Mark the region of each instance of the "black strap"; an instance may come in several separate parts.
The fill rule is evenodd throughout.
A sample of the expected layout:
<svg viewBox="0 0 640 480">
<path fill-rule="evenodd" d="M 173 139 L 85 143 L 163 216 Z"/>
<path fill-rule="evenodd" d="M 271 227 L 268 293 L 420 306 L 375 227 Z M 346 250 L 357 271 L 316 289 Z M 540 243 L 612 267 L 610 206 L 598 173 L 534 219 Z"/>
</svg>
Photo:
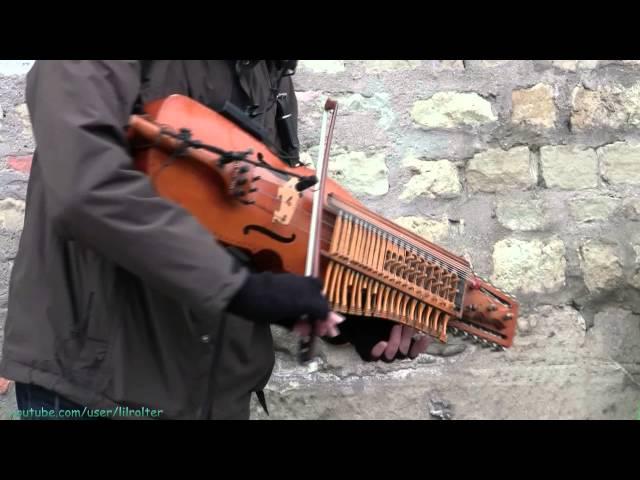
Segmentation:
<svg viewBox="0 0 640 480">
<path fill-rule="evenodd" d="M 268 417 L 269 415 L 268 409 L 267 407 L 266 398 L 263 390 L 261 390 L 256 392 L 256 395 L 260 404 L 265 412 Z"/>
<path fill-rule="evenodd" d="M 153 60 L 138 60 L 140 67 L 140 90 L 133 109 L 133 114 L 144 114 L 143 107 L 144 105 L 142 97 L 142 91 L 148 80 L 149 71 L 152 64 Z"/>
<path fill-rule="evenodd" d="M 297 135 L 296 120 L 293 116 L 288 97 L 286 94 L 277 96 L 277 112 L 276 119 L 277 131 L 285 154 L 280 157 L 291 166 L 294 167 L 299 165 L 299 141 Z"/>
</svg>

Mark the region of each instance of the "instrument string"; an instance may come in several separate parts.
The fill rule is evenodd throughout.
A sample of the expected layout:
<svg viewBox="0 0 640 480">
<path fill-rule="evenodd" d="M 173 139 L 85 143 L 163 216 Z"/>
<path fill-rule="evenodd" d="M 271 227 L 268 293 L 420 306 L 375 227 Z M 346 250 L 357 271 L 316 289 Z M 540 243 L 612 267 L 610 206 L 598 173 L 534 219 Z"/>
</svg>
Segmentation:
<svg viewBox="0 0 640 480">
<path fill-rule="evenodd" d="M 383 236 L 388 236 L 392 242 L 406 248 L 406 250 L 423 255 L 425 259 L 434 261 L 437 265 L 446 267 L 449 271 L 454 272 L 460 277 L 464 279 L 471 278 L 470 271 L 466 271 L 452 264 L 446 259 L 434 252 L 430 252 L 387 231 L 379 227 L 368 222 L 362 218 L 351 213 L 346 213 L 342 212 L 348 220 L 350 216 L 357 220 L 373 231 Z M 308 233 L 307 229 L 299 225 L 300 219 L 293 220 L 288 226 L 302 233 Z M 276 211 L 257 203 L 254 203 L 246 206 L 256 207 L 270 215 Z M 332 231 L 335 226 L 335 221 L 328 219 L 323 219 L 323 224 L 329 227 Z M 322 241 L 326 243 L 330 243 L 332 238 L 332 233 L 327 234 L 322 232 Z M 277 200 L 277 198 L 265 193 L 261 194 L 271 199 Z M 302 215 L 309 215 L 309 213 L 301 209 Z"/>
</svg>

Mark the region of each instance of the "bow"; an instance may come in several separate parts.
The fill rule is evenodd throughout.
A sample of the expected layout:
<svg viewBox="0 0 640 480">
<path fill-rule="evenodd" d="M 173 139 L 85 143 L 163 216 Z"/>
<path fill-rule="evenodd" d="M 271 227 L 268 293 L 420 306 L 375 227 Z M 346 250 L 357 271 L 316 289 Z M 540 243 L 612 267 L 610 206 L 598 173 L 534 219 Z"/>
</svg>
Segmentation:
<svg viewBox="0 0 640 480">
<path fill-rule="evenodd" d="M 305 276 L 319 277 L 320 273 L 320 240 L 323 215 L 324 194 L 328 168 L 330 150 L 337 113 L 337 102 L 329 98 L 326 102 L 324 108 L 321 128 L 320 145 L 316 169 L 318 181 L 317 187 L 313 194 L 312 211 L 305 268 Z M 315 355 L 316 337 L 312 327 L 310 334 L 300 340 L 299 357 L 301 363 L 305 363 L 311 360 Z M 331 111 L 331 118 L 327 132 L 328 117 Z"/>
</svg>

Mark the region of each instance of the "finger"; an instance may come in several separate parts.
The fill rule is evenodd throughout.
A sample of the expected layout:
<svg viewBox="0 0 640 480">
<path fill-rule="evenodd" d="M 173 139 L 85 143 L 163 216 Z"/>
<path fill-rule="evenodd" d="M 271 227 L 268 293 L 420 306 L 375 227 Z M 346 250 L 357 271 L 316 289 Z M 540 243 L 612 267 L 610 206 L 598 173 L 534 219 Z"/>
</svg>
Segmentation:
<svg viewBox="0 0 640 480">
<path fill-rule="evenodd" d="M 314 329 L 315 335 L 319 336 L 323 336 L 327 333 L 329 325 L 327 321 L 320 321 L 314 323 Z"/>
<path fill-rule="evenodd" d="M 385 356 L 387 360 L 392 360 L 395 356 L 398 350 L 401 338 L 402 328 L 402 324 L 396 324 L 392 328 L 388 344 L 385 350 Z"/>
<path fill-rule="evenodd" d="M 337 325 L 345 321 L 345 317 L 335 312 L 330 312 L 328 319 L 334 324 Z"/>
<path fill-rule="evenodd" d="M 334 326 L 330 326 L 328 329 L 327 333 L 326 335 L 331 338 L 338 337 L 336 336 L 340 335 L 340 332 L 338 328 Z"/>
<path fill-rule="evenodd" d="M 334 337 L 338 336 L 340 332 L 336 325 L 338 325 L 345 321 L 345 317 L 334 312 L 330 312 L 330 313 L 326 320 L 323 321 L 322 332 L 320 336 L 328 335 L 330 337 Z"/>
<path fill-rule="evenodd" d="M 388 343 L 385 341 L 380 341 L 373 347 L 370 353 L 371 359 L 376 360 L 378 360 L 387 347 Z"/>
<path fill-rule="evenodd" d="M 340 335 L 340 331 L 335 321 L 328 324 L 327 333 L 327 335 L 331 338 L 335 337 L 339 335 Z M 342 321 L 338 322 L 341 323 L 341 322 Z"/>
<path fill-rule="evenodd" d="M 295 324 L 293 328 L 293 331 L 297 334 L 301 336 L 306 336 L 310 335 L 311 331 L 311 325 L 307 322 L 300 321 Z"/>
<path fill-rule="evenodd" d="M 407 355 L 410 347 L 412 338 L 416 332 L 412 327 L 403 326 L 402 331 L 400 344 L 399 346 L 399 350 L 403 355 Z"/>
<path fill-rule="evenodd" d="M 417 340 L 410 349 L 409 356 L 412 359 L 416 358 L 420 354 L 424 353 L 431 342 L 430 336 L 425 335 Z"/>
</svg>

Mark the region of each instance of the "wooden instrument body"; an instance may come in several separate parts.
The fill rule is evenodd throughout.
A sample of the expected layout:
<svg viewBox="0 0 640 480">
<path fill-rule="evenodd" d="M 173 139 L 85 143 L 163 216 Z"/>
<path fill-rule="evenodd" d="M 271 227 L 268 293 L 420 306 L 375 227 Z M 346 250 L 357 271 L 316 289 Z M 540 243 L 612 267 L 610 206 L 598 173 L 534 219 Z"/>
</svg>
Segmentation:
<svg viewBox="0 0 640 480">
<path fill-rule="evenodd" d="M 165 149 L 145 149 L 136 156 L 137 167 L 152 177 L 154 186 L 160 195 L 181 205 L 199 220 L 220 242 L 243 249 L 255 256 L 255 264 L 260 267 L 303 274 L 306 256 L 312 200 L 310 188 L 290 202 L 298 201 L 295 209 L 291 209 L 291 217 L 280 223 L 273 221 L 274 214 L 287 199 L 278 200 L 279 188 L 289 180 L 276 173 L 237 161 L 219 168 L 217 161 L 218 155 L 199 150 L 188 156 L 168 160 L 168 151 L 176 146 L 175 142 L 167 142 Z M 264 162 L 284 170 L 289 170 L 301 175 L 314 175 L 313 170 L 303 167 L 289 168 L 262 143 L 229 120 L 200 104 L 178 95 L 149 104 L 146 110 L 157 124 L 189 129 L 195 138 L 205 143 L 234 151 L 253 150 L 252 160 L 262 156 Z M 341 196 L 351 198 L 349 194 L 337 184 L 327 184 L 326 193 L 337 193 Z M 325 226 L 322 238 L 330 237 L 330 229 Z M 233 196 L 238 189 L 245 193 L 242 197 Z M 256 202 L 248 205 L 239 201 Z"/>
<path fill-rule="evenodd" d="M 298 193 L 295 188 L 298 179 L 239 161 L 220 166 L 219 155 L 198 149 L 189 149 L 176 156 L 179 140 L 161 135 L 161 125 L 174 132 L 188 128 L 193 139 L 230 151 L 254 150 L 250 159 L 302 176 L 314 175 L 314 171 L 304 166 L 289 167 L 262 143 L 228 119 L 187 97 L 174 95 L 147 105 L 145 117 L 132 116 L 130 125 L 132 141 L 153 142 L 153 148 L 138 149 L 135 155 L 137 167 L 150 176 L 158 194 L 184 207 L 220 242 L 247 251 L 258 269 L 304 274 L 312 206 L 312 187 Z M 325 293 L 335 311 L 384 318 L 408 324 L 445 342 L 447 331 L 477 337 L 480 342 L 508 348 L 512 344 L 518 310 L 516 301 L 474 276 L 467 262 L 369 210 L 332 179 L 326 179 L 323 213 L 321 273 L 325 283 Z M 416 282 L 416 277 L 434 276 L 432 283 Z M 436 259 L 433 267 L 427 259 Z"/>
</svg>

